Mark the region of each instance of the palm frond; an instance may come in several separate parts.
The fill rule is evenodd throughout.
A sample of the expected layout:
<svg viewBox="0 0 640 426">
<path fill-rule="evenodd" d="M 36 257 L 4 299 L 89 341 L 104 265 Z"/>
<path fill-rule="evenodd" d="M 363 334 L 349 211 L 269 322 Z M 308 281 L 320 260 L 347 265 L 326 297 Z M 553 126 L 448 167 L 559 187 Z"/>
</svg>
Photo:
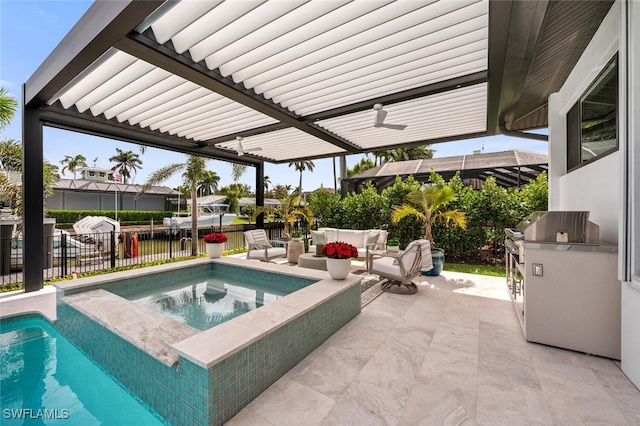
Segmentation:
<svg viewBox="0 0 640 426">
<path fill-rule="evenodd" d="M 175 163 L 163 167 L 155 171 L 148 177 L 147 181 L 143 185 L 141 189 L 135 197 L 137 199 L 147 191 L 153 186 L 159 185 L 167 180 L 176 173 L 184 168 L 186 164 L 180 163 Z"/>
<path fill-rule="evenodd" d="M 392 222 L 396 223 L 400 222 L 403 218 L 411 216 L 417 217 L 418 219 L 423 221 L 426 220 L 425 214 L 414 207 L 408 204 L 404 204 L 404 205 L 394 208 L 392 215 Z"/>
</svg>

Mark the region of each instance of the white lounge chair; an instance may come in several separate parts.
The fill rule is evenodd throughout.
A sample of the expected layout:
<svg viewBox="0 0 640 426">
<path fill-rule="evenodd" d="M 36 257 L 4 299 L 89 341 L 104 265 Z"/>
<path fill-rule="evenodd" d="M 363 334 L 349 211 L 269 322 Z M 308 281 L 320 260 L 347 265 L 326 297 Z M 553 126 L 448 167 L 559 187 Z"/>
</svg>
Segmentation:
<svg viewBox="0 0 640 426">
<path fill-rule="evenodd" d="M 411 280 L 421 274 L 422 260 L 421 249 L 421 245 L 419 241 L 413 241 L 407 246 L 405 250 L 398 255 L 383 254 L 371 261 L 371 273 L 387 279 L 382 285 L 382 290 L 389 291 L 399 290 L 404 286 L 409 294 L 413 294 L 418 291 L 417 287 Z M 393 286 L 399 286 L 396 290 Z"/>
<path fill-rule="evenodd" d="M 268 239 L 264 229 L 257 229 L 244 232 L 245 244 L 248 249 L 246 259 L 255 259 L 267 262 L 275 258 L 286 257 L 287 253 L 286 248 L 282 247 L 274 247 Z"/>
</svg>

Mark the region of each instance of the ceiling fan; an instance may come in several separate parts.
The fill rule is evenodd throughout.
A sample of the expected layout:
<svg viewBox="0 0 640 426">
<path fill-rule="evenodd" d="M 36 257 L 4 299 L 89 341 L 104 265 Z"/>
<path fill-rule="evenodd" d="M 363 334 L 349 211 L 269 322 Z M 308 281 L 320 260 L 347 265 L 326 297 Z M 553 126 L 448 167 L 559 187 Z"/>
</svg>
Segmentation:
<svg viewBox="0 0 640 426">
<path fill-rule="evenodd" d="M 244 137 L 238 136 L 236 138 L 237 142 L 237 146 L 233 149 L 237 152 L 238 156 L 242 156 L 247 152 L 261 151 L 262 149 L 261 147 L 257 147 L 244 149 L 242 144 L 243 138 Z"/>
<path fill-rule="evenodd" d="M 381 127 L 396 130 L 404 130 L 408 125 L 389 124 L 385 124 L 384 121 L 388 113 L 383 109 L 383 104 L 375 104 L 373 107 L 374 111 L 376 111 L 376 115 L 374 119 L 374 127 Z"/>
</svg>

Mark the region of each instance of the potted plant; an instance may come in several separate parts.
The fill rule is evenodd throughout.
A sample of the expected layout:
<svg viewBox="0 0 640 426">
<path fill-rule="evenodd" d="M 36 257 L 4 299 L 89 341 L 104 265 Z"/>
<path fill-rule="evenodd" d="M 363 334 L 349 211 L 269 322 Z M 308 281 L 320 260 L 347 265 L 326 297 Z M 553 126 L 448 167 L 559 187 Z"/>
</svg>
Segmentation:
<svg viewBox="0 0 640 426">
<path fill-rule="evenodd" d="M 430 242 L 433 262 L 433 268 L 429 271 L 423 271 L 423 274 L 428 275 L 437 276 L 441 272 L 444 261 L 444 250 L 436 248 L 431 229 L 434 222 L 441 222 L 446 224 L 460 227 L 465 230 L 467 223 L 465 213 L 455 209 L 451 210 L 447 209 L 447 205 L 457 199 L 453 189 L 448 185 L 440 182 L 438 185 L 428 186 L 420 190 L 414 191 L 407 194 L 406 198 L 408 202 L 399 207 L 395 207 L 392 216 L 392 221 L 396 223 L 408 216 L 413 216 L 422 221 L 423 221 L 424 238 Z"/>
<path fill-rule="evenodd" d="M 202 238 L 206 244 L 207 254 L 212 258 L 217 258 L 221 257 L 224 251 L 225 245 L 227 238 L 225 234 L 221 233 L 214 232 L 214 233 L 207 234 Z"/>
<path fill-rule="evenodd" d="M 395 253 L 399 252 L 399 248 L 400 244 L 399 239 L 394 237 L 387 240 L 386 247 L 387 252 L 394 253 Z"/>
<path fill-rule="evenodd" d="M 299 230 L 294 230 L 290 235 L 293 240 L 296 241 L 302 241 L 302 236 L 303 236 L 302 232 L 298 231 Z"/>
<path fill-rule="evenodd" d="M 358 257 L 358 251 L 356 247 L 350 244 L 343 242 L 328 242 L 321 248 L 321 253 L 327 257 L 326 262 L 328 274 L 335 279 L 345 279 L 350 272 L 351 262 L 351 258 Z"/>
</svg>

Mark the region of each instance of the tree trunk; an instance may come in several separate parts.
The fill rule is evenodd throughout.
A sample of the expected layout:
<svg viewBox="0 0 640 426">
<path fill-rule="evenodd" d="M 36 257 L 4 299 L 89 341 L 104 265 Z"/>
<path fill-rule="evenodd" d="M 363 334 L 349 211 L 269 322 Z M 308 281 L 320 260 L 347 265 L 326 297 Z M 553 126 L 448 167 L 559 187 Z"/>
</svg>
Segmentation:
<svg viewBox="0 0 640 426">
<path fill-rule="evenodd" d="M 192 256 L 198 256 L 198 232 L 197 221 L 198 217 L 197 206 L 197 192 L 195 188 L 191 192 L 192 199 L 192 203 L 191 210 L 192 210 L 191 217 L 191 228 L 192 250 Z"/>
<path fill-rule="evenodd" d="M 333 170 L 334 186 L 334 190 L 337 194 L 337 181 L 336 164 L 336 160 L 335 155 L 333 158 L 332 156 Z"/>
<path fill-rule="evenodd" d="M 344 155 L 340 156 L 340 178 L 341 192 L 341 196 L 342 198 L 346 197 L 347 193 L 347 184 L 344 180 L 347 176 L 347 166 L 346 157 L 347 156 Z"/>
</svg>

